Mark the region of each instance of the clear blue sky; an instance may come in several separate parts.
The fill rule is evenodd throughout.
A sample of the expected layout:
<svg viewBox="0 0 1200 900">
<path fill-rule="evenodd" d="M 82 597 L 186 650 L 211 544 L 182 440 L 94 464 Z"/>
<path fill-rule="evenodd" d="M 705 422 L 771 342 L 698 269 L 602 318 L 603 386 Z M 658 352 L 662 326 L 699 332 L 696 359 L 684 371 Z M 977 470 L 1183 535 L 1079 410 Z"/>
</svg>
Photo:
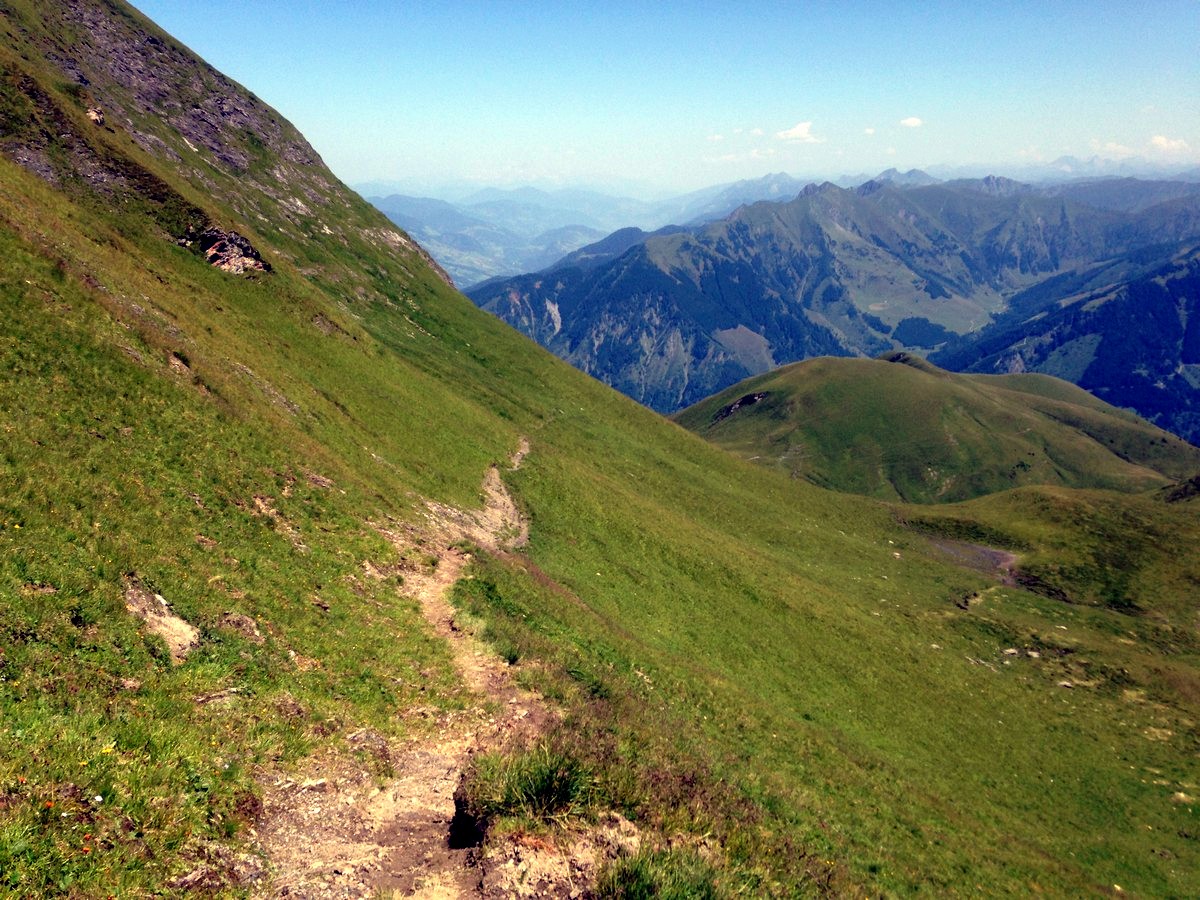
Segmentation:
<svg viewBox="0 0 1200 900">
<path fill-rule="evenodd" d="M 135 5 L 222 71 L 248 87 L 297 125 L 340 177 L 351 184 L 372 180 L 601 183 L 639 182 L 662 189 L 683 190 L 782 170 L 803 177 L 941 164 L 1011 166 L 1063 156 L 1140 157 L 1162 162 L 1200 161 L 1200 0 L 1060 2 L 952 3 L 624 2 L 505 2 L 346 0 L 135 0 Z"/>
</svg>

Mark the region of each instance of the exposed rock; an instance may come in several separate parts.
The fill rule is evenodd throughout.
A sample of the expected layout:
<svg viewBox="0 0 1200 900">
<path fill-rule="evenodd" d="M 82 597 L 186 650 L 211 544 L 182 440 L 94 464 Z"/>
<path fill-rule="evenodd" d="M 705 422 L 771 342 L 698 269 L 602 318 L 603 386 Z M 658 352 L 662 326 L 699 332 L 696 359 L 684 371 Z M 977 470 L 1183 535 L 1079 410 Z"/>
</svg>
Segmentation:
<svg viewBox="0 0 1200 900">
<path fill-rule="evenodd" d="M 744 396 L 719 410 L 713 418 L 713 425 L 729 417 L 742 408 L 750 406 L 760 402 L 768 396 L 768 392 L 755 392 Z"/>
<path fill-rule="evenodd" d="M 200 234 L 196 241 L 198 247 L 210 264 L 232 274 L 243 274 L 256 271 L 271 272 L 271 266 L 263 261 L 259 253 L 246 238 L 233 231 L 227 232 L 215 227 L 209 227 Z"/>
<path fill-rule="evenodd" d="M 378 228 L 364 230 L 363 234 L 370 241 L 378 246 L 385 246 L 403 252 L 417 254 L 434 272 L 444 283 L 453 288 L 454 282 L 445 271 L 423 248 L 396 229 Z"/>
<path fill-rule="evenodd" d="M 1200 495 L 1200 474 L 1164 489 L 1161 495 L 1165 503 L 1175 503 L 1189 500 Z"/>
<path fill-rule="evenodd" d="M 226 612 L 221 621 L 222 626 L 241 634 L 255 644 L 260 645 L 264 643 L 264 639 L 255 622 L 250 616 L 231 612 Z"/>
</svg>

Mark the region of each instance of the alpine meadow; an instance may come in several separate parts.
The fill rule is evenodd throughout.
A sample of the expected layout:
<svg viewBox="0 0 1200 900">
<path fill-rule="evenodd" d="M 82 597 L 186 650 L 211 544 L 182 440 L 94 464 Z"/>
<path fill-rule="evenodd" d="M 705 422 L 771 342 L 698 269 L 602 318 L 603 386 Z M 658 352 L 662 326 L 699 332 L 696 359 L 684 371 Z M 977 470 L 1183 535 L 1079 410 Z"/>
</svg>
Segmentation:
<svg viewBox="0 0 1200 900">
<path fill-rule="evenodd" d="M 571 366 L 463 295 L 429 251 L 336 177 L 292 123 L 121 0 L 0 0 L 0 891 L 15 897 L 388 897 L 1197 896 L 1200 886 L 1200 452 L 1194 440 L 1193 324 L 1185 315 L 1169 352 L 1137 346 L 1174 373 L 1162 420 L 1144 421 L 1132 403 L 1042 374 L 980 374 L 1009 349 L 1049 355 L 1049 334 L 1076 341 L 1089 316 L 1160 293 L 1195 311 L 1197 194 L 1155 188 L 1165 208 L 1095 214 L 1094 238 L 1034 274 L 1073 280 L 1068 304 L 1004 262 L 991 282 L 965 228 L 941 244 L 958 262 L 921 269 L 959 299 L 940 319 L 936 348 L 965 375 L 945 371 L 880 337 L 940 299 L 899 286 L 903 309 L 880 331 L 826 290 L 823 323 L 776 343 L 825 356 L 781 368 L 714 364 L 692 382 L 644 394 L 697 402 L 669 419 Z M 741 266 L 723 296 L 747 307 L 761 271 L 791 264 L 747 262 L 766 201 L 700 227 L 610 240 L 611 258 L 561 271 L 573 304 L 612 323 L 626 297 L 598 296 L 605 271 L 645 284 L 655 259 L 699 243 Z M 796 242 L 819 243 L 800 218 L 823 203 L 864 217 L 908 200 L 877 184 L 876 197 L 825 186 L 784 202 Z M 1082 198 L 991 202 L 1022 224 L 1054 207 L 1083 221 Z M 831 273 L 856 246 L 874 268 L 893 250 L 860 236 L 820 257 Z M 521 275 L 524 308 L 541 315 L 553 276 Z M 963 202 L 964 187 L 923 186 L 921 204 Z M 714 314 L 695 326 L 719 344 L 736 330 Z M 638 367 L 616 352 L 623 385 Z M 730 357 L 757 358 L 749 338 Z"/>
</svg>

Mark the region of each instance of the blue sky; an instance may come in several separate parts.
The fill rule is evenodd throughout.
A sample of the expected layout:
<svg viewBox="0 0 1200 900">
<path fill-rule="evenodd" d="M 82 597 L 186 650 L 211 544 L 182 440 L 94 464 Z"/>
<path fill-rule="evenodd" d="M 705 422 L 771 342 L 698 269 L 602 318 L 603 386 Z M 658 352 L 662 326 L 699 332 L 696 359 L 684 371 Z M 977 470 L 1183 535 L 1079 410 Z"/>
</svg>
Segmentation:
<svg viewBox="0 0 1200 900">
<path fill-rule="evenodd" d="M 503 185 L 521 182 L 583 184 L 682 190 L 779 171 L 809 177 L 936 165 L 986 165 L 1001 170 L 1067 155 L 1200 163 L 1200 0 L 1154 0 L 1150 2 L 1013 2 L 982 9 L 966 3 L 604 2 L 418 2 L 278 0 L 133 0 L 145 14 L 296 123 L 343 181 L 390 180 L 428 185 L 461 180 Z"/>
</svg>

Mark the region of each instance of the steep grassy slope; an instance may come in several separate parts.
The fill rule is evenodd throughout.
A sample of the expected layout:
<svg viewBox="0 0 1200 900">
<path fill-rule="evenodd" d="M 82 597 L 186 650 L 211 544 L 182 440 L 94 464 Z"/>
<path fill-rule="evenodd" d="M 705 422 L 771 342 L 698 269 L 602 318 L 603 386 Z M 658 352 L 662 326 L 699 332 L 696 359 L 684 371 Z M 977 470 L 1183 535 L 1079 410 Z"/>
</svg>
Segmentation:
<svg viewBox="0 0 1200 900">
<path fill-rule="evenodd" d="M 1100 401 L 1071 384 L 1042 376 L 973 376 L 952 374 L 901 352 L 878 360 L 818 359 L 792 365 L 740 383 L 676 415 L 676 421 L 737 455 L 834 489 L 911 502 L 957 501 L 1029 483 L 1139 491 L 1178 480 L 1200 469 L 1200 449 Z"/>
<path fill-rule="evenodd" d="M 524 678 L 564 705 L 569 726 L 554 739 L 596 784 L 597 804 L 621 808 L 645 830 L 650 868 L 694 856 L 720 893 L 983 891 L 1097 893 L 1116 883 L 1139 893 L 1189 895 L 1197 883 L 1195 603 L 1181 586 L 1196 583 L 1199 507 L 1100 494 L 1020 492 L 1000 504 L 904 511 L 822 490 L 739 461 L 554 360 L 452 291 L 404 236 L 338 184 L 285 122 L 122 6 L 96 2 L 5 4 L 4 102 L 26 110 L 0 165 L 0 742 L 0 884 L 18 895 L 147 896 L 204 867 L 231 893 L 248 870 L 263 784 L 310 753 L 358 753 L 348 737 L 368 726 L 393 739 L 435 728 L 440 713 L 473 702 L 403 588 L 401 562 L 374 525 L 419 518 L 424 497 L 465 507 L 478 502 L 481 475 L 527 436 L 532 450 L 509 484 L 533 522 L 527 551 L 480 561 L 457 591 Z M 273 271 L 242 278 L 211 267 L 163 207 L 247 236 Z M 946 534 L 996 540 L 1030 555 L 1041 594 L 996 584 L 992 574 L 963 566 Z M 199 644 L 180 665 L 124 608 L 131 587 L 156 592 L 199 630 Z M 1122 540 L 1119 572 L 1098 550 Z M 92 125 L 85 112 L 99 104 L 108 125 Z"/>
</svg>

